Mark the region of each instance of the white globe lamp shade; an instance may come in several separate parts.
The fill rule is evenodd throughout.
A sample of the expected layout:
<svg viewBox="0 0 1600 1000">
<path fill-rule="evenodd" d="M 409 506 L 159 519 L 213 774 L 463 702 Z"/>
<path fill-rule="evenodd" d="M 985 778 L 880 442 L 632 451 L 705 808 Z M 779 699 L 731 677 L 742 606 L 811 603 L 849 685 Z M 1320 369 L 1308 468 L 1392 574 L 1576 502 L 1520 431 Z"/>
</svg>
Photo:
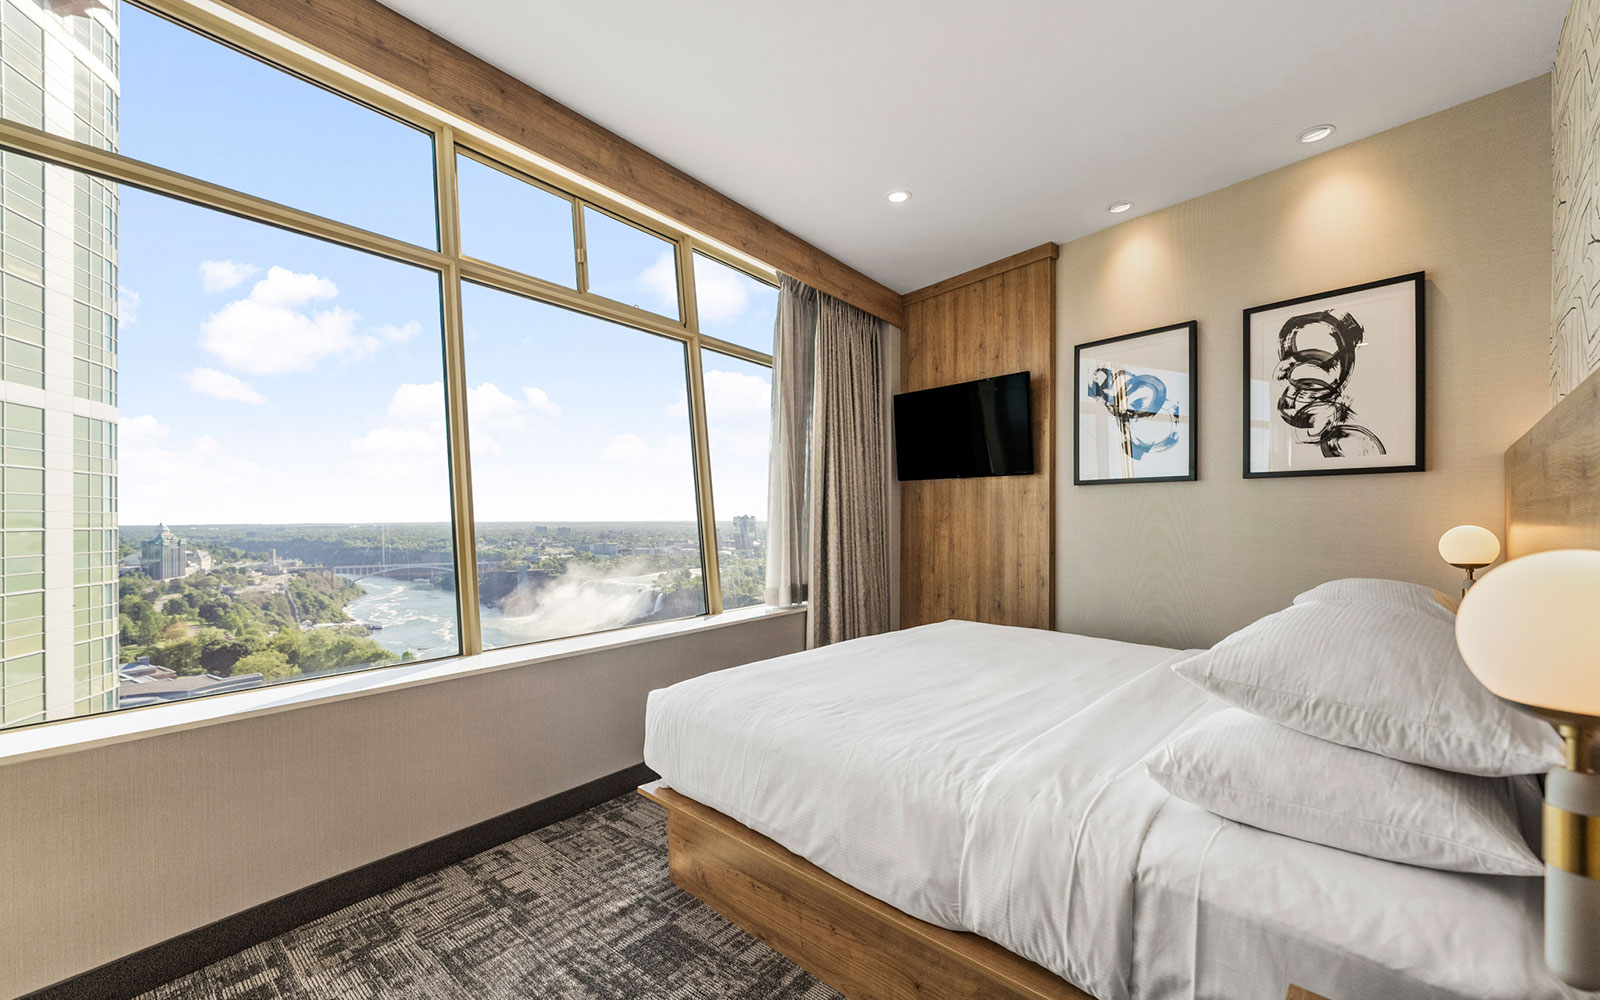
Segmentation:
<svg viewBox="0 0 1600 1000">
<path fill-rule="evenodd" d="M 1557 550 L 1514 559 L 1484 575 L 1460 602 L 1456 629 L 1458 645 L 1468 667 L 1484 686 L 1501 698 L 1553 714 L 1600 717 L 1600 550 Z"/>
<path fill-rule="evenodd" d="M 1500 553 L 1500 542 L 1492 531 L 1476 525 L 1460 525 L 1445 532 L 1439 539 L 1438 550 L 1442 558 L 1452 566 L 1479 568 L 1493 563 Z"/>
</svg>

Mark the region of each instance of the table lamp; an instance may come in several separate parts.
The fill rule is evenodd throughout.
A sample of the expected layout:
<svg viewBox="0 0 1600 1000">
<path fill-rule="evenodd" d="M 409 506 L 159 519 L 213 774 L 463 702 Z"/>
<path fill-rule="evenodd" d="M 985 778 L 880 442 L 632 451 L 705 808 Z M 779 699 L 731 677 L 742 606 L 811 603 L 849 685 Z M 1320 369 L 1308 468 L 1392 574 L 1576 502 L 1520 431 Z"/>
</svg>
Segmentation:
<svg viewBox="0 0 1600 1000">
<path fill-rule="evenodd" d="M 1554 974 L 1580 989 L 1600 989 L 1600 782 L 1590 753 L 1592 739 L 1600 729 L 1600 588 L 1600 550 L 1558 550 L 1512 560 L 1484 576 L 1461 601 L 1456 628 L 1458 646 L 1469 669 L 1490 692 L 1552 723 L 1561 732 L 1566 764 L 1548 774 L 1543 812 L 1543 853 L 1546 866 L 1545 903 L 1546 959 Z"/>
<path fill-rule="evenodd" d="M 1500 553 L 1500 544 L 1496 535 L 1488 529 L 1474 525 L 1459 525 L 1445 532 L 1439 539 L 1438 550 L 1442 558 L 1451 565 L 1466 571 L 1466 577 L 1463 587 L 1463 595 L 1473 586 L 1475 571 L 1493 563 Z"/>
</svg>

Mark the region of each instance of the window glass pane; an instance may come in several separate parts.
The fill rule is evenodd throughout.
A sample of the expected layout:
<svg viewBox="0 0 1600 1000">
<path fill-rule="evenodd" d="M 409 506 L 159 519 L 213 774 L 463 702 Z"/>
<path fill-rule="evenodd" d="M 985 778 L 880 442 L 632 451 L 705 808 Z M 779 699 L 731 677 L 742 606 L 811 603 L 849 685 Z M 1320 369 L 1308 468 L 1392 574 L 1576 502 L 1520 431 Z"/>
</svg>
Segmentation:
<svg viewBox="0 0 1600 1000">
<path fill-rule="evenodd" d="M 414 658 L 456 653 L 438 274 L 51 166 L 6 153 L 0 169 L 37 174 L 48 197 L 39 223 L 47 235 L 42 325 L 30 317 L 5 332 L 41 349 L 44 388 L 25 370 L 0 372 L 0 484 L 0 585 L 0 726 L 183 699 Z M 5 278 L 35 279 L 8 261 L 0 260 Z M 72 615 L 44 616 L 46 606 L 72 607 Z M 9 189 L 0 193 L 4 220 L 12 210 Z"/>
<path fill-rule="evenodd" d="M 680 316 L 674 244 L 589 207 L 584 206 L 584 223 L 588 282 L 588 290 L 596 294 L 677 320 Z"/>
<path fill-rule="evenodd" d="M 484 645 L 496 647 L 704 613 L 705 606 L 686 383 L 685 347 L 678 342 L 470 283 L 463 290 L 475 511 Z"/>
<path fill-rule="evenodd" d="M 772 350 L 778 295 L 777 287 L 751 277 L 746 273 L 697 252 L 693 255 L 696 307 L 700 333 L 769 354 Z"/>
<path fill-rule="evenodd" d="M 707 350 L 702 353 L 714 505 L 717 516 L 718 561 L 724 610 L 764 603 L 769 442 L 771 413 L 771 368 L 723 355 Z"/>
<path fill-rule="evenodd" d="M 576 288 L 576 265 L 572 202 L 469 157 L 457 155 L 457 176 L 462 252 L 468 255 L 571 288 Z"/>
<path fill-rule="evenodd" d="M 90 112 L 94 128 L 107 134 L 109 146 L 124 154 L 212 182 L 424 246 L 437 247 L 432 136 L 130 5 L 121 5 L 120 129 L 114 95 L 109 123 L 96 118 L 99 104 L 79 102 L 79 118 Z"/>
</svg>

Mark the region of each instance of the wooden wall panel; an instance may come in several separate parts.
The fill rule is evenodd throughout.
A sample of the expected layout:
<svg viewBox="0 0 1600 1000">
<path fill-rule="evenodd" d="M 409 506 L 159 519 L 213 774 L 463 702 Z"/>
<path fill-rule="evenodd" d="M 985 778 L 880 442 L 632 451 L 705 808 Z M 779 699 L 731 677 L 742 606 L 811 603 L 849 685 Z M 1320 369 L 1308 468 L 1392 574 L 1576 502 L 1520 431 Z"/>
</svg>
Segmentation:
<svg viewBox="0 0 1600 1000">
<path fill-rule="evenodd" d="M 231 8 L 458 117 L 486 129 L 601 186 L 662 213 L 683 226 L 742 251 L 802 281 L 898 326 L 901 321 L 901 296 L 659 158 L 373 0 L 224 0 Z M 171 4 L 186 15 L 185 0 Z"/>
<path fill-rule="evenodd" d="M 1506 556 L 1511 558 L 1559 548 L 1600 548 L 1600 448 L 1600 371 L 1587 377 L 1505 452 L 1506 500 Z"/>
<path fill-rule="evenodd" d="M 901 625 L 907 627 L 954 618 L 1040 628 L 1054 626 L 1054 550 L 1055 244 L 1049 244 L 907 295 L 902 339 L 901 392 L 1026 370 L 1030 372 L 1036 470 L 1034 475 L 908 482 L 901 485 Z"/>
</svg>

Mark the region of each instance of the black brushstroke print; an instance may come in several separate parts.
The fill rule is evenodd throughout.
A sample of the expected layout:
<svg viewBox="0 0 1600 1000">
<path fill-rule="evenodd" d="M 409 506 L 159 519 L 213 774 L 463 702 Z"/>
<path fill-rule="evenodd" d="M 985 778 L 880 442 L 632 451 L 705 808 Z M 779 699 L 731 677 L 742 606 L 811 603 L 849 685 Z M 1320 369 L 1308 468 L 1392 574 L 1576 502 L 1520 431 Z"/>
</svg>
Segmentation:
<svg viewBox="0 0 1600 1000">
<path fill-rule="evenodd" d="M 1285 322 L 1278 336 L 1279 363 L 1274 377 L 1285 384 L 1276 404 L 1282 422 L 1293 428 L 1297 442 L 1317 445 L 1325 457 L 1336 458 L 1387 454 L 1382 441 L 1367 428 L 1350 422 L 1353 410 L 1346 392 L 1355 369 L 1357 349 L 1363 342 L 1364 328 L 1349 312 L 1335 309 L 1296 315 Z"/>
</svg>

